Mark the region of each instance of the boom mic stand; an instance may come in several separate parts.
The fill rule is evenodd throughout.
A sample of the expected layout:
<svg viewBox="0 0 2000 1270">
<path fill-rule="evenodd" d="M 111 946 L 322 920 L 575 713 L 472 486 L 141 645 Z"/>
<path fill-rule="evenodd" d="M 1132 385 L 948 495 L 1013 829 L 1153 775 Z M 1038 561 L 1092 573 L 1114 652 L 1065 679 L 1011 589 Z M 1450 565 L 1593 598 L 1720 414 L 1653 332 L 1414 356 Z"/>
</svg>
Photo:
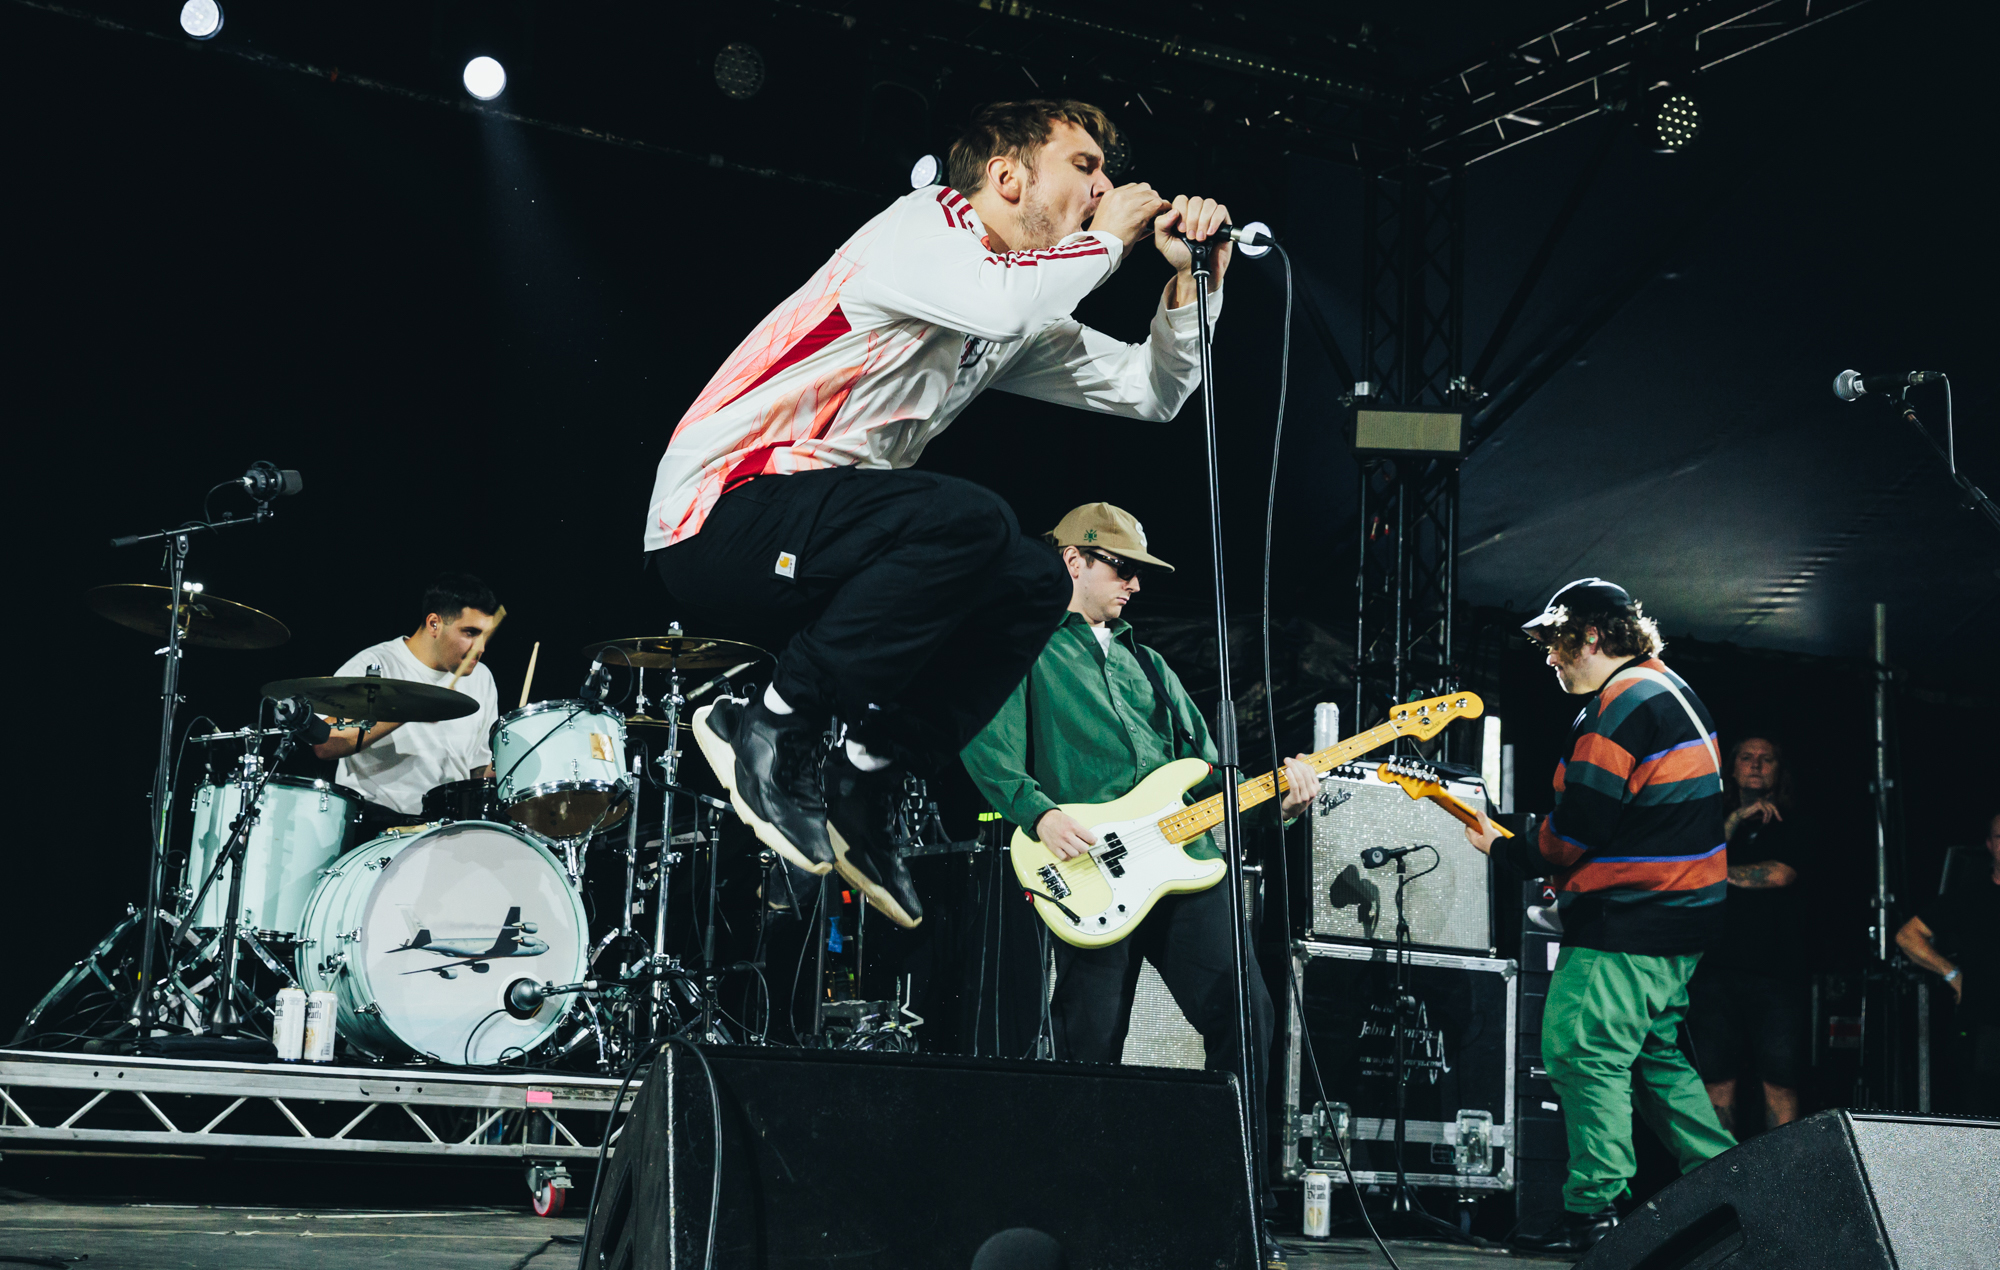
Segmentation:
<svg viewBox="0 0 2000 1270">
<path fill-rule="evenodd" d="M 141 965 L 132 1019 L 137 1029 L 137 1042 L 143 1047 L 151 1038 L 159 996 L 155 978 L 155 950 L 168 846 L 166 839 L 172 778 L 171 765 L 184 634 L 194 615 L 185 593 L 185 571 L 193 534 L 262 523 L 274 517 L 268 498 L 259 498 L 253 517 L 187 523 L 176 529 L 112 538 L 111 545 L 117 549 L 152 542 L 165 542 L 171 611 L 167 645 L 155 654 L 163 657 L 161 722 L 150 806 L 151 819 L 146 904 L 142 917 Z"/>
<path fill-rule="evenodd" d="M 1267 1162 L 1260 1146 L 1258 1099 L 1253 1080 L 1255 1067 L 1251 1048 L 1255 1030 L 1251 1014 L 1249 987 L 1250 963 L 1247 954 L 1247 916 L 1244 910 L 1242 836 L 1237 790 L 1240 761 L 1231 677 L 1219 475 L 1219 439 L 1213 383 L 1208 300 L 1213 244 L 1183 238 L 1191 254 L 1196 300 L 1201 392 L 1205 428 L 1207 488 L 1214 573 L 1214 592 L 1220 696 L 1217 708 L 1215 739 L 1222 785 L 1224 853 L 1228 866 L 1225 876 L 1230 892 L 1230 923 L 1236 1002 L 1235 1020 L 1238 1054 L 1238 1099 L 1252 1244 L 1261 1263 L 1270 1261 L 1276 1247 L 1267 1247 L 1260 1210 Z"/>
</svg>

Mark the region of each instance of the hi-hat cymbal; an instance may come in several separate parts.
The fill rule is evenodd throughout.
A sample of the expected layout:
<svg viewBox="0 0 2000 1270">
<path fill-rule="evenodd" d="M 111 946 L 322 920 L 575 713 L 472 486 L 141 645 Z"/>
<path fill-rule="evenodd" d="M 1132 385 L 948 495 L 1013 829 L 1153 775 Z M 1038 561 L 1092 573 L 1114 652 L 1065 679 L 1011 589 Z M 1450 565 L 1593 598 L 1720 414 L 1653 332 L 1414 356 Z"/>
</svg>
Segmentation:
<svg viewBox="0 0 2000 1270">
<path fill-rule="evenodd" d="M 92 610 L 120 625 L 165 640 L 177 611 L 183 624 L 181 643 L 185 646 L 246 650 L 275 647 L 288 641 L 291 632 L 277 618 L 249 606 L 204 593 L 190 592 L 178 607 L 170 602 L 170 587 L 154 584 L 114 584 L 96 587 L 86 593 L 86 601 Z"/>
<path fill-rule="evenodd" d="M 343 719 L 410 723 L 444 721 L 472 714 L 479 708 L 476 700 L 465 693 L 435 685 L 373 676 L 353 676 L 292 679 L 266 684 L 262 690 L 264 697 L 280 700 L 303 695 L 317 712 Z"/>
<path fill-rule="evenodd" d="M 629 637 L 596 642 L 585 647 L 584 654 L 612 665 L 624 664 L 647 669 L 678 669 L 684 671 L 724 669 L 769 658 L 770 654 L 753 645 L 738 641 L 683 635 Z M 627 663 L 620 663 L 619 653 L 624 655 Z"/>
</svg>

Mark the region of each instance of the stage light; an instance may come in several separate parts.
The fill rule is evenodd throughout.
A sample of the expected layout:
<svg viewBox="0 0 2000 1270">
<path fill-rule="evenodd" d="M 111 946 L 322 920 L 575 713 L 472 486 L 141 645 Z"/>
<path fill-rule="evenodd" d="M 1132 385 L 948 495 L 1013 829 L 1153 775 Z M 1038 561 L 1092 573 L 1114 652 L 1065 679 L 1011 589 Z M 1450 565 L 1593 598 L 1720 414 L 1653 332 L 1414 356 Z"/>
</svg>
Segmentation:
<svg viewBox="0 0 2000 1270">
<path fill-rule="evenodd" d="M 742 43 L 731 43 L 724 46 L 717 54 L 714 65 L 714 74 L 717 85 L 724 94 L 732 99 L 743 100 L 755 95 L 762 87 L 765 76 L 765 62 L 760 52 L 752 46 Z"/>
<path fill-rule="evenodd" d="M 212 39 L 221 30 L 224 20 L 223 12 L 216 0 L 187 0 L 180 12 L 180 25 L 187 35 L 198 40 Z"/>
<path fill-rule="evenodd" d="M 500 62 L 489 56 L 482 55 L 471 59 L 465 66 L 462 78 L 467 92 L 480 101 L 490 101 L 500 96 L 505 89 L 507 81 L 506 72 Z"/>
<path fill-rule="evenodd" d="M 921 189 L 937 184 L 940 176 L 941 166 L 939 158 L 933 154 L 924 154 L 911 166 L 910 181 L 912 189 Z"/>
<path fill-rule="evenodd" d="M 1684 94 L 1670 94 L 1660 101 L 1655 111 L 1654 121 L 1661 150 L 1668 152 L 1677 152 L 1693 142 L 1700 133 L 1701 121 L 1699 110 L 1695 101 Z"/>
</svg>

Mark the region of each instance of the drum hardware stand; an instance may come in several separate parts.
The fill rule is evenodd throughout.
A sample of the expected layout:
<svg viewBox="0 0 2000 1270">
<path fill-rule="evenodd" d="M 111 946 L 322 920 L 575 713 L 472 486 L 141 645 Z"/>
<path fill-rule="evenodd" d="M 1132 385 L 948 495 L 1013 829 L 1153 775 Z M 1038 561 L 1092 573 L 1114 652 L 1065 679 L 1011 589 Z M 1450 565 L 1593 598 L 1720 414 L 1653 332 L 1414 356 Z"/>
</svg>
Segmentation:
<svg viewBox="0 0 2000 1270">
<path fill-rule="evenodd" d="M 666 945 L 667 932 L 668 864 L 674 833 L 674 807 L 676 794 L 682 792 L 678 780 L 681 711 L 686 703 L 679 666 L 670 666 L 667 692 L 661 700 L 667 722 L 667 735 L 664 750 L 654 761 L 661 771 L 663 794 L 662 850 L 655 897 L 652 960 L 655 967 L 664 967 L 669 961 Z M 666 1004 L 666 984 L 657 979 L 651 987 L 650 1036 L 659 1036 L 660 1015 Z M 676 622 L 669 625 L 670 633 L 680 633 L 680 624 Z"/>
<path fill-rule="evenodd" d="M 171 767 L 184 636 L 194 617 L 192 605 L 183 598 L 189 594 L 185 573 L 193 535 L 249 524 L 261 524 L 275 516 L 267 497 L 261 497 L 252 517 L 190 522 L 174 529 L 112 538 L 111 547 L 120 548 L 161 541 L 165 544 L 169 595 L 174 608 L 166 645 L 154 655 L 163 657 L 161 721 L 151 801 L 151 838 L 147 876 L 147 894 L 136 1004 L 132 1015 L 141 1045 L 151 1037 L 154 1018 L 155 923 L 160 912 L 168 845 L 166 840 L 172 777 Z"/>
</svg>

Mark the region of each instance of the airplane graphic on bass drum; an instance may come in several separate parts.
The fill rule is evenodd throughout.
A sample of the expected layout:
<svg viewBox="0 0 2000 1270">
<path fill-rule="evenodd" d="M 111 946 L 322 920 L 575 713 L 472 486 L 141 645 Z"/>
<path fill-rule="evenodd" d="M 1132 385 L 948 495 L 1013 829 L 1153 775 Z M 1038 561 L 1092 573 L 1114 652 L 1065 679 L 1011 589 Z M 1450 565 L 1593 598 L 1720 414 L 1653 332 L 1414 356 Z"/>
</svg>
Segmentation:
<svg viewBox="0 0 2000 1270">
<path fill-rule="evenodd" d="M 537 956 L 549 951 L 549 943 L 532 937 L 538 929 L 535 923 L 522 921 L 520 907 L 511 907 L 491 946 L 483 948 L 473 944 L 435 941 L 428 927 L 421 928 L 410 941 L 388 952 L 417 951 L 458 959 L 441 964 L 423 966 L 403 974 L 435 973 L 445 980 L 455 979 L 454 967 L 468 967 L 475 973 L 484 974 L 490 970 L 489 961 L 494 959 Z"/>
</svg>

